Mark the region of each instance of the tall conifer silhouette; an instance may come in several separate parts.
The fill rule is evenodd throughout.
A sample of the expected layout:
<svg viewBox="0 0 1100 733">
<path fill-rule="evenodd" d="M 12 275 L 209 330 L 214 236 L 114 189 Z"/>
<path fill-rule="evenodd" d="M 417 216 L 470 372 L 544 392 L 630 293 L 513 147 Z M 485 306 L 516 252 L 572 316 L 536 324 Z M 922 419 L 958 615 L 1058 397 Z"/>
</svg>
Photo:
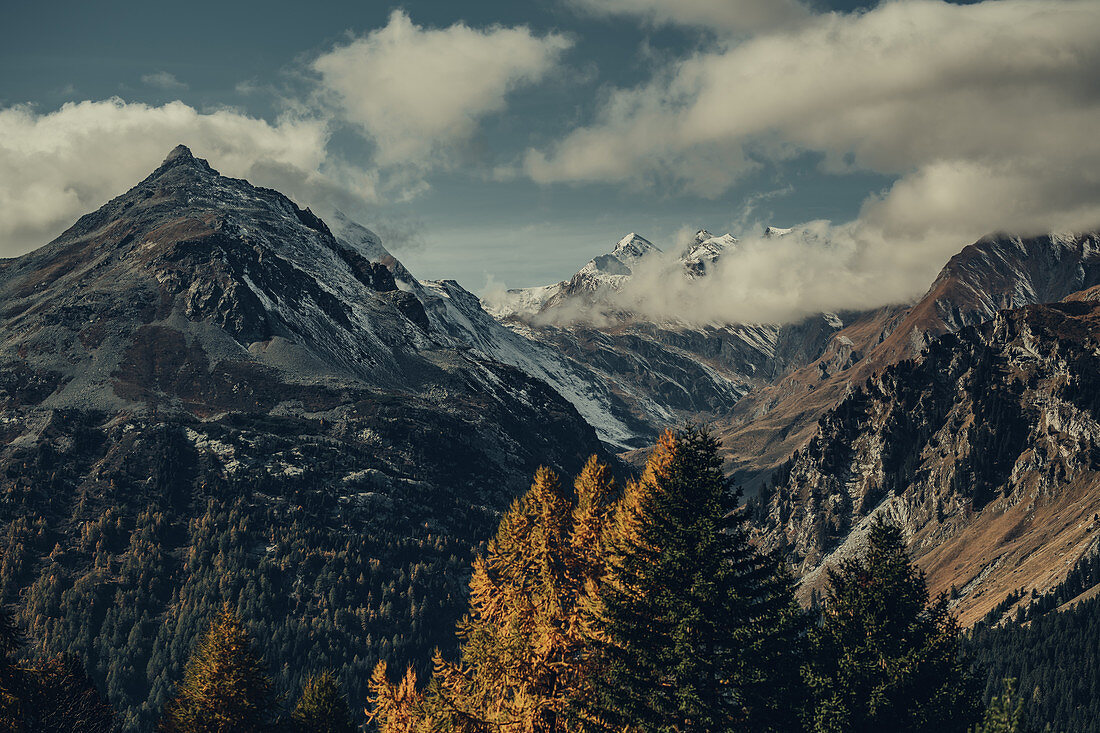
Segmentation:
<svg viewBox="0 0 1100 733">
<path fill-rule="evenodd" d="M 670 731 L 787 731 L 797 727 L 796 709 L 787 696 L 797 695 L 802 616 L 795 606 L 789 578 L 770 557 L 759 554 L 750 543 L 744 513 L 738 507 L 739 495 L 722 475 L 716 440 L 699 428 L 662 434 L 640 479 L 627 487 L 609 538 L 609 577 L 596 607 L 595 667 L 601 670 L 593 716 L 609 730 Z"/>
<path fill-rule="evenodd" d="M 966 731 L 979 717 L 978 698 L 969 674 L 959 655 L 959 626 L 948 610 L 946 594 L 930 603 L 924 574 L 911 563 L 899 528 L 877 519 L 870 532 L 868 546 L 863 555 L 843 562 L 829 573 L 830 587 L 826 595 L 824 622 L 813 634 L 814 652 L 806 674 L 813 690 L 811 731 L 855 733 L 878 731 L 939 731 L 946 733 Z"/>
</svg>

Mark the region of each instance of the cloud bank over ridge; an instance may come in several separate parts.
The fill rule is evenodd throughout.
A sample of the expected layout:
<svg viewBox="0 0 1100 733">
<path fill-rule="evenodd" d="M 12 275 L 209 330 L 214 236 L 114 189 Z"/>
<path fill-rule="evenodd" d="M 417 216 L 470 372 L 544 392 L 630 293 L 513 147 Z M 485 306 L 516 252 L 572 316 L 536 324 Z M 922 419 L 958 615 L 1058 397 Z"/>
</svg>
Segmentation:
<svg viewBox="0 0 1100 733">
<path fill-rule="evenodd" d="M 648 83 L 611 92 L 592 123 L 576 128 L 550 147 L 527 151 L 525 173 L 541 183 L 608 183 L 717 197 L 757 168 L 810 153 L 818 155 L 824 172 L 872 171 L 898 177 L 890 189 L 868 196 L 857 220 L 824 229 L 808 240 L 749 241 L 722 264 L 715 281 L 694 291 L 670 282 L 652 314 L 737 321 L 792 318 L 819 309 L 872 306 L 906 299 L 921 293 L 947 257 L 993 229 L 1029 233 L 1100 226 L 1100 137 L 1094 133 L 1100 110 L 1100 4 L 1083 0 L 991 0 L 967 6 L 930 0 L 894 0 L 863 13 L 826 13 L 754 36 L 747 41 L 705 48 L 658 71 Z M 619 6 L 671 8 L 660 0 L 623 0 Z"/>
<path fill-rule="evenodd" d="M 640 223 L 616 208 L 634 190 L 632 216 L 684 204 L 665 228 L 690 222 L 720 230 L 712 212 L 724 206 L 743 244 L 723 261 L 711 282 L 689 290 L 681 280 L 655 274 L 652 293 L 625 293 L 655 317 L 713 321 L 785 320 L 816 310 L 872 306 L 918 296 L 950 254 L 990 231 L 1035 232 L 1100 227 L 1100 4 L 1092 0 L 989 0 L 962 6 L 936 0 L 887 0 L 865 12 L 817 12 L 821 4 L 792 0 L 558 0 L 586 23 L 599 16 L 637 22 L 590 25 L 607 37 L 609 25 L 634 28 L 643 47 L 625 78 L 646 80 L 633 86 L 601 76 L 584 45 L 607 41 L 579 30 L 536 29 L 513 20 L 513 26 L 456 22 L 420 25 L 404 10 L 377 17 L 377 26 L 315 49 L 285 72 L 283 86 L 246 84 L 250 103 L 265 94 L 283 97 L 266 118 L 231 107 L 204 108 L 178 101 L 154 105 L 114 98 L 70 103 L 46 112 L 30 105 L 0 106 L 0 255 L 15 255 L 46 242 L 75 218 L 125 190 L 181 141 L 224 172 L 283 190 L 306 206 L 341 209 L 377 224 L 387 204 L 415 199 L 438 180 L 463 178 L 502 195 L 484 202 L 488 228 L 507 220 L 499 247 L 484 246 L 481 235 L 446 236 L 447 246 L 502 262 L 505 255 L 532 272 L 558 271 L 563 252 L 582 248 L 563 232 L 653 227 L 657 214 Z M 813 222 L 806 236 L 767 241 L 751 235 L 753 225 L 799 221 L 758 221 L 775 195 L 815 211 L 800 178 L 853 191 L 851 211 L 864 199 L 852 221 Z M 145 86 L 189 98 L 195 82 L 158 71 L 141 77 Z M 892 183 L 878 191 L 857 190 L 846 173 L 871 172 Z M 530 235 L 515 235 L 530 204 L 532 221 L 549 222 Z M 649 37 L 675 38 L 673 44 L 648 54 Z M 577 204 L 570 186 L 582 186 L 580 214 L 554 206 Z M 561 74 L 575 60 L 594 76 Z M 741 193 L 750 177 L 772 192 Z M 503 130 L 509 143 L 485 135 Z"/>
</svg>

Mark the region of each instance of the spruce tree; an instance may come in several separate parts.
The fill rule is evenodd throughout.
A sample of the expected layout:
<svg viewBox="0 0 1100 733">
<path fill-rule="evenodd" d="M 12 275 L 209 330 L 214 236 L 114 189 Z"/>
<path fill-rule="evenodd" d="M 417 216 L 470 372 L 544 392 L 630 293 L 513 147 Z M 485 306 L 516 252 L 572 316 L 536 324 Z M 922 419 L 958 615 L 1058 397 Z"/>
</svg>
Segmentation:
<svg viewBox="0 0 1100 733">
<path fill-rule="evenodd" d="M 806 668 L 806 679 L 814 693 L 809 725 L 812 731 L 838 733 L 933 731 L 943 733 L 964 732 L 980 715 L 975 685 L 959 655 L 959 624 L 948 611 L 946 594 L 931 604 L 924 575 L 910 562 L 900 529 L 879 519 L 871 526 L 867 550 L 862 557 L 842 561 L 837 569 L 830 569 L 823 624 L 812 633 L 813 658 Z"/>
<path fill-rule="evenodd" d="M 168 733 L 250 733 L 266 730 L 276 714 L 272 685 L 262 661 L 255 650 L 252 639 L 239 618 L 226 606 L 212 623 L 185 667 L 184 676 L 174 698 L 166 706 L 161 728 Z"/>
<path fill-rule="evenodd" d="M 319 674 L 310 676 L 303 685 L 298 701 L 291 714 L 291 728 L 302 733 L 353 733 L 356 729 L 350 718 L 347 702 L 337 678 L 331 671 L 325 671 Z"/>
<path fill-rule="evenodd" d="M 675 433 L 666 432 L 660 439 L 641 478 L 627 487 L 610 536 L 609 578 L 597 601 L 592 663 L 601 672 L 591 716 L 609 730 L 668 731 L 788 731 L 797 727 L 802 617 L 794 602 L 790 579 L 772 558 L 758 553 L 750 543 L 745 514 L 738 507 L 739 497 L 722 473 L 717 441 L 702 429 L 690 427 Z"/>
<path fill-rule="evenodd" d="M 1003 682 L 1003 690 L 1002 694 L 993 698 L 980 723 L 971 729 L 971 733 L 1021 733 L 1025 730 L 1024 709 L 1024 701 L 1015 688 L 1016 681 L 1012 678 L 1005 678 Z"/>
</svg>

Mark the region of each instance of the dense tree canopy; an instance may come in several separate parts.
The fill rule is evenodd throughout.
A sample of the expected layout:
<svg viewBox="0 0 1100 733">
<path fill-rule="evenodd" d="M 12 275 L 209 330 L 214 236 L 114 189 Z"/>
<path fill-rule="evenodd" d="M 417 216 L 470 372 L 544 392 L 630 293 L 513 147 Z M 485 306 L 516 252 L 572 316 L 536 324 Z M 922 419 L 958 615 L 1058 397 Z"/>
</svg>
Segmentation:
<svg viewBox="0 0 1100 733">
<path fill-rule="evenodd" d="M 705 431 L 688 428 L 661 436 L 641 475 L 621 487 L 594 457 L 570 483 L 544 467 L 501 519 L 496 534 L 473 564 L 467 606 L 455 642 L 410 664 L 398 681 L 388 671 L 427 639 L 448 640 L 447 613 L 428 602 L 460 579 L 458 546 L 431 534 L 377 540 L 384 523 L 338 544 L 321 526 L 345 516 L 326 494 L 291 479 L 276 503 L 250 501 L 261 487 L 223 482 L 211 487 L 204 514 L 183 523 L 165 496 L 132 515 L 109 508 L 80 527 L 79 563 L 56 543 L 34 569 L 18 625 L 0 612 L 0 731 L 107 733 L 120 724 L 147 731 L 158 718 L 169 731 L 351 731 L 362 705 L 382 733 L 464 732 L 547 733 L 614 731 L 1023 731 L 1025 716 L 1034 730 L 1091 731 L 1100 689 L 1096 668 L 1100 599 L 1082 600 L 1070 611 L 1056 612 L 1066 598 L 1085 597 L 1100 573 L 1100 562 L 1087 557 L 1049 597 L 1014 595 L 998 608 L 1029 600 L 1032 611 L 1007 624 L 981 623 L 966 643 L 990 681 L 984 718 L 959 648 L 959 629 L 943 597 L 930 602 L 923 575 L 910 563 L 898 528 L 874 524 L 864 551 L 833 568 L 823 601 L 806 613 L 794 603 L 790 579 L 777 561 L 752 547 L 746 512 L 722 473 L 716 443 Z M 43 522 L 22 517 L 8 525 L 0 571 L 0 592 L 12 592 L 27 578 L 35 548 L 52 542 Z M 130 693 L 149 681 L 164 704 L 132 706 Z M 89 677 L 90 671 L 126 713 L 117 718 Z M 213 600 L 228 604 L 203 631 Z M 103 620 L 95 629 L 81 622 L 91 610 Z M 1021 692 L 1001 687 L 1003 677 L 1017 677 Z M 329 673 L 325 662 L 333 657 L 351 661 Z M 256 530 L 283 522 L 280 535 Z M 292 621 L 274 617 L 297 608 Z M 404 501 L 425 501 L 410 490 Z"/>
<path fill-rule="evenodd" d="M 813 652 L 806 672 L 813 694 L 811 729 L 820 733 L 872 733 L 878 731 L 955 731 L 964 732 L 980 715 L 976 687 L 959 653 L 959 626 L 947 609 L 948 599 L 944 595 L 930 604 L 925 578 L 909 559 L 900 529 L 879 519 L 872 525 L 864 555 L 843 561 L 830 571 L 823 623 L 813 631 Z"/>
</svg>

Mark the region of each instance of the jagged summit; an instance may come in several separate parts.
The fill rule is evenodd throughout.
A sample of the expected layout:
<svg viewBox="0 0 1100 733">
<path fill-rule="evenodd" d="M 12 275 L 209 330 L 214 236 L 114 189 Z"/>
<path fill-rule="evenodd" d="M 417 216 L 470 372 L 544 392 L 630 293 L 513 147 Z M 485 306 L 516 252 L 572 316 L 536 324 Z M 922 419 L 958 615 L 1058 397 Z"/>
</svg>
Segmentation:
<svg viewBox="0 0 1100 733">
<path fill-rule="evenodd" d="M 621 290 L 627 281 L 636 274 L 635 270 L 642 261 L 648 262 L 662 253 L 661 249 L 634 231 L 619 240 L 611 252 L 595 256 L 568 280 L 540 287 L 508 290 L 485 304 L 486 308 L 498 318 L 514 317 L 527 318 L 542 313 L 578 298 L 591 299 L 595 296 L 604 297 L 610 292 Z M 705 229 L 700 229 L 680 253 L 679 262 L 685 276 L 692 279 L 704 276 L 725 252 L 739 240 L 730 234 L 715 236 Z"/>
<path fill-rule="evenodd" d="M 633 232 L 620 239 L 610 254 L 627 263 L 634 261 L 655 252 L 660 252 L 660 250 L 648 240 Z"/>
<path fill-rule="evenodd" d="M 181 159 L 187 160 L 194 159 L 194 157 L 190 149 L 185 144 L 179 144 L 169 152 L 164 161 L 164 163 L 169 163 Z"/>
<path fill-rule="evenodd" d="M 723 255 L 727 250 L 738 242 L 737 238 L 728 233 L 721 236 L 715 236 L 705 229 L 701 229 L 695 235 L 692 240 L 683 250 L 680 258 L 685 270 L 689 277 L 696 278 L 706 275 L 708 268 L 714 265 Z"/>
<path fill-rule="evenodd" d="M 190 149 L 186 145 L 180 144 L 171 150 L 160 165 L 142 182 L 143 184 L 161 177 L 171 171 L 178 169 L 192 170 L 214 175 L 220 175 L 209 164 L 207 160 L 195 157 Z"/>
</svg>

